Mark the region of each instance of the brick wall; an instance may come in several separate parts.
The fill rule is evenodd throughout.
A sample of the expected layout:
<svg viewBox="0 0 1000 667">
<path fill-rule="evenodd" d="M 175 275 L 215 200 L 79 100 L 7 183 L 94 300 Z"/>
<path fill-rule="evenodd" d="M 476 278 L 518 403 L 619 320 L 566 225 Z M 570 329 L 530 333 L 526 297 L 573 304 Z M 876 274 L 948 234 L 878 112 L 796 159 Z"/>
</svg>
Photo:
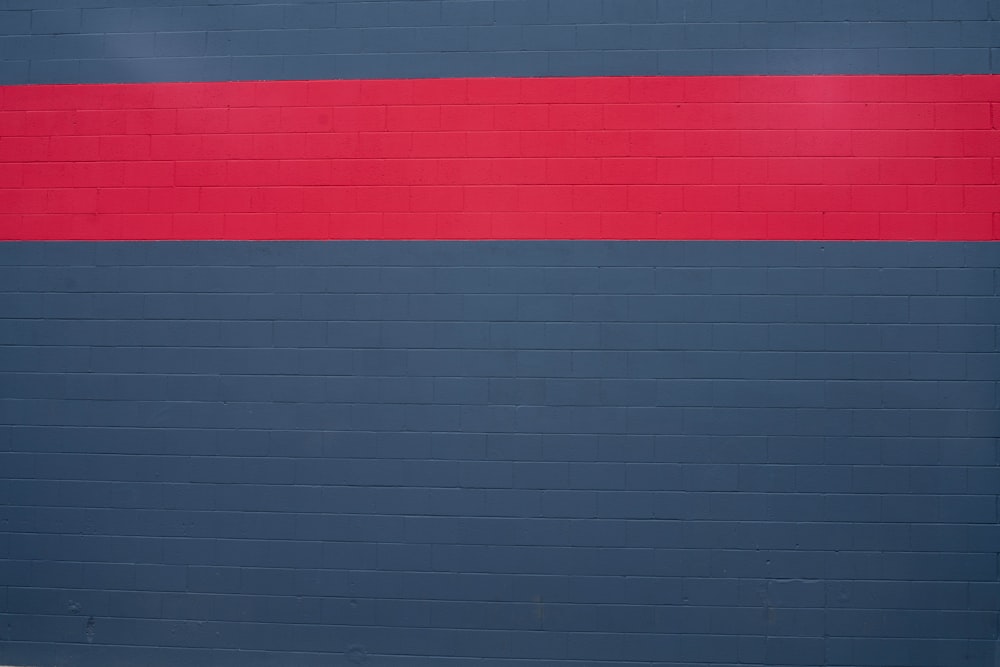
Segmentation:
<svg viewBox="0 0 1000 667">
<path fill-rule="evenodd" d="M 995 2 L 448 0 L 144 6 L 64 0 L 42 10 L 27 0 L 9 0 L 0 12 L 0 203 L 0 327 L 0 664 L 72 667 L 123 665 L 628 665 L 986 667 L 998 659 L 998 358 L 997 109 Z"/>
</svg>

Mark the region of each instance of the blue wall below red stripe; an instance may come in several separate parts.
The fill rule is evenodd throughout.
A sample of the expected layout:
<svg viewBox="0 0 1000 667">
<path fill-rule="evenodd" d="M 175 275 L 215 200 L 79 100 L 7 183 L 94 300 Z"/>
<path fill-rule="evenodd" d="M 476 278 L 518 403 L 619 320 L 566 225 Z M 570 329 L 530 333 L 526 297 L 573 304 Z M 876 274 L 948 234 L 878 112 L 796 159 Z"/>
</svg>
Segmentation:
<svg viewBox="0 0 1000 667">
<path fill-rule="evenodd" d="M 976 244 L 810 243 L 293 243 L 3 244 L 1 428 L 4 661 L 16 664 L 325 664 L 364 655 L 371 664 L 402 665 L 537 662 L 548 664 L 916 664 L 913 651 L 933 652 L 942 665 L 984 665 L 994 649 L 996 558 L 996 246 Z"/>
</svg>

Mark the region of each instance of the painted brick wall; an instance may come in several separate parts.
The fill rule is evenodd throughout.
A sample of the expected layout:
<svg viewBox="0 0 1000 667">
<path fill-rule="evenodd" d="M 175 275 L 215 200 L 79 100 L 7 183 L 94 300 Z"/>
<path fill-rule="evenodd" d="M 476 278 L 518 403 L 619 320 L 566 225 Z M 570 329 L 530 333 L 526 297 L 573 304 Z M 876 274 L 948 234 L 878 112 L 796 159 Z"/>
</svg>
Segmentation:
<svg viewBox="0 0 1000 667">
<path fill-rule="evenodd" d="M 0 664 L 72 667 L 120 665 L 560 665 L 990 667 L 996 662 L 1000 579 L 998 357 L 998 164 L 997 1 L 975 0 L 848 1 L 438 0 L 194 4 L 7 0 L 0 9 L 0 236 L 0 360 Z"/>
</svg>

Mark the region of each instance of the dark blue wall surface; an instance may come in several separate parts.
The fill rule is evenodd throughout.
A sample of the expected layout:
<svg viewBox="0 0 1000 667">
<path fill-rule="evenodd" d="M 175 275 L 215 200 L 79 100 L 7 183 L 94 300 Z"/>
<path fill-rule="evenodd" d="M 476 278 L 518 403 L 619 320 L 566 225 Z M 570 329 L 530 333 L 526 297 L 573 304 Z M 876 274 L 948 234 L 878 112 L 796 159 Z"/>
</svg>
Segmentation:
<svg viewBox="0 0 1000 667">
<path fill-rule="evenodd" d="M 11 244 L 0 246 L 2 521 L 0 660 L 18 664 L 374 664 L 598 664 L 992 665 L 997 628 L 997 246 L 984 244 L 786 243 L 389 243 L 283 243 Z"/>
<path fill-rule="evenodd" d="M 8 0 L 0 8 L 0 83 L 55 83 L 192 80 L 504 76 L 752 74 L 914 74 L 997 73 L 1000 69 L 999 0 L 388 0 L 259 3 L 252 0 L 213 2 L 60 0 L 42 8 L 35 0 Z"/>
</svg>

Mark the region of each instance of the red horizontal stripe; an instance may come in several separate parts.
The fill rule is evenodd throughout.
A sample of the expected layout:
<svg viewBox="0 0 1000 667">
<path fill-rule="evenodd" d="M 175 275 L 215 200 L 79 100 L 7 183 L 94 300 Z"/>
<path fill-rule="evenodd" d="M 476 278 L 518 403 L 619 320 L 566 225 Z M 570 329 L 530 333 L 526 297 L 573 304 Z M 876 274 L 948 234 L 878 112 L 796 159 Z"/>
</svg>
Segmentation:
<svg viewBox="0 0 1000 667">
<path fill-rule="evenodd" d="M 480 79 L 41 86 L 0 87 L 0 239 L 687 239 L 851 239 L 980 240 L 1000 238 L 1000 76 L 820 77 L 685 77 L 558 79 Z"/>
</svg>

